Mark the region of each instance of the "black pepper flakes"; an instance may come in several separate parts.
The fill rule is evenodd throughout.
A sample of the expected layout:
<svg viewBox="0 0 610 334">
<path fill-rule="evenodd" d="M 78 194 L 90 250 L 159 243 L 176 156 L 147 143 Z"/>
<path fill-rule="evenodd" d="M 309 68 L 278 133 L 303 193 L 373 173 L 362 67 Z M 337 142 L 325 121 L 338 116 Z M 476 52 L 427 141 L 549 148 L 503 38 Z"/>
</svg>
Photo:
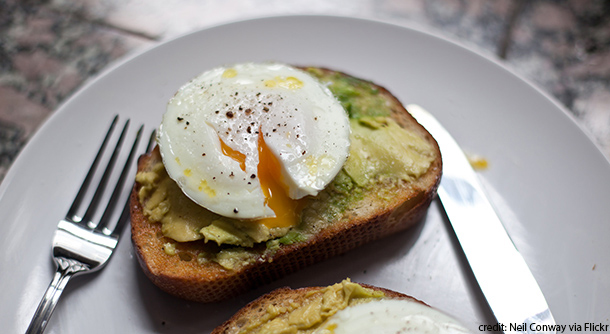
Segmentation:
<svg viewBox="0 0 610 334">
<path fill-rule="evenodd" d="M 256 175 L 255 174 L 251 174 L 250 178 L 252 179 L 256 178 Z"/>
<path fill-rule="evenodd" d="M 237 214 L 239 212 L 238 208 L 234 208 L 233 211 L 233 212 Z"/>
<path fill-rule="evenodd" d="M 263 111 L 268 112 L 269 112 L 269 108 L 268 107 L 264 107 L 263 110 Z"/>
<path fill-rule="evenodd" d="M 185 119 L 182 117 L 177 117 L 178 122 L 179 121 L 183 121 Z"/>
<path fill-rule="evenodd" d="M 227 118 L 233 118 L 234 115 L 232 111 L 228 111 L 226 114 Z"/>
</svg>

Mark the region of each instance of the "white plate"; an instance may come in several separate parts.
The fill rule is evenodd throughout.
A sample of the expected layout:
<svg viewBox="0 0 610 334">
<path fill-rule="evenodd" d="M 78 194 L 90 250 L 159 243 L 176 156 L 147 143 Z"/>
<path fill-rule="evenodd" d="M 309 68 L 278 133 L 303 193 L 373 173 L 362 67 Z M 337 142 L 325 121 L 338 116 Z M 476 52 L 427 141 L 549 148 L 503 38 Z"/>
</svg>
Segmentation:
<svg viewBox="0 0 610 334">
<path fill-rule="evenodd" d="M 309 16 L 258 19 L 214 27 L 164 43 L 107 71 L 66 102 L 34 136 L 12 167 L 0 189 L 0 289 L 0 322 L 4 333 L 23 333 L 55 270 L 49 254 L 55 223 L 64 215 L 113 113 L 120 113 L 152 129 L 158 125 L 166 103 L 179 86 L 197 74 L 215 65 L 243 61 L 275 60 L 296 64 L 325 66 L 373 80 L 394 92 L 404 103 L 419 103 L 437 116 L 467 150 L 488 158 L 490 168 L 479 173 L 513 240 L 534 273 L 559 324 L 608 323 L 610 287 L 610 251 L 608 219 L 610 215 L 610 164 L 564 109 L 547 96 L 494 61 L 438 37 L 407 28 L 359 19 Z M 426 221 L 414 229 L 365 246 L 347 254 L 313 266 L 225 303 L 205 305 L 178 300 L 158 290 L 143 276 L 134 257 L 128 231 L 107 268 L 97 274 L 75 278 L 68 287 L 48 327 L 48 333 L 206 333 L 223 321 L 246 302 L 273 288 L 286 285 L 294 287 L 335 283 L 346 277 L 408 293 L 459 318 L 476 333 L 479 324 L 494 323 L 437 202 L 433 203 Z"/>
</svg>

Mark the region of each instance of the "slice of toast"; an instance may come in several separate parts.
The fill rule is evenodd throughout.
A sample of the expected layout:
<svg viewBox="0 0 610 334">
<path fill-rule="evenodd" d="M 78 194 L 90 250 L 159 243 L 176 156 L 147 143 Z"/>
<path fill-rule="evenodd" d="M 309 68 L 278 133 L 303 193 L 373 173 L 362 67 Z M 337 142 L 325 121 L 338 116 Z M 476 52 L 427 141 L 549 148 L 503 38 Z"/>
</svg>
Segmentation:
<svg viewBox="0 0 610 334">
<path fill-rule="evenodd" d="M 373 303 L 383 300 L 398 300 L 416 303 L 418 307 L 403 308 L 398 314 L 404 323 L 399 326 L 403 328 L 399 333 L 408 332 L 407 327 L 415 327 L 417 320 L 426 314 L 428 322 L 436 320 L 441 327 L 451 327 L 455 333 L 461 333 L 467 331 L 456 320 L 441 312 L 432 308 L 423 302 L 405 294 L 380 287 L 345 280 L 340 283 L 327 287 L 306 287 L 295 289 L 285 287 L 274 290 L 256 299 L 243 307 L 221 325 L 215 328 L 211 334 L 266 333 L 282 331 L 288 333 L 334 333 L 336 328 L 341 326 L 333 315 L 345 308 L 368 303 Z M 362 321 L 381 322 L 377 315 L 369 315 L 375 319 L 362 319 Z M 364 288 L 360 294 L 353 292 L 357 287 Z M 355 320 L 348 315 L 339 318 Z M 338 303 L 332 298 L 339 298 L 343 303 Z M 277 325 L 270 326 L 273 320 Z M 306 309 L 310 312 L 300 312 Z"/>
<path fill-rule="evenodd" d="M 348 251 L 363 244 L 411 227 L 423 218 L 436 192 L 441 177 L 442 163 L 437 143 L 427 131 L 415 121 L 398 100 L 385 88 L 366 82 L 377 90 L 390 110 L 392 119 L 402 127 L 418 135 L 432 146 L 435 156 L 426 172 L 414 180 L 395 182 L 388 186 L 384 196 L 380 196 L 378 191 L 367 191 L 356 201 L 339 212 L 333 213 L 331 221 L 324 220 L 312 235 L 291 242 L 274 244 L 273 251 L 269 251 L 268 243 L 257 244 L 247 251 L 250 256 L 248 261 L 234 269 L 228 269 L 213 261 L 206 261 L 204 254 L 214 254 L 224 249 L 214 243 L 201 240 L 177 243 L 163 235 L 160 223 L 150 222 L 144 214 L 138 195 L 141 185 L 136 181 L 131 197 L 131 211 L 132 239 L 137 257 L 146 275 L 161 289 L 171 294 L 187 299 L 202 302 L 220 301 L 247 291 L 254 287 L 274 280 L 312 264 Z M 138 171 L 149 171 L 162 159 L 156 148 L 149 154 L 141 156 L 138 163 Z M 314 68 L 317 74 L 350 77 L 346 74 L 326 69 Z M 320 203 L 329 201 L 328 194 L 323 192 L 317 196 Z M 382 189 L 387 186 L 380 183 L 377 187 Z M 171 252 L 167 251 L 167 245 L 171 245 Z"/>
</svg>

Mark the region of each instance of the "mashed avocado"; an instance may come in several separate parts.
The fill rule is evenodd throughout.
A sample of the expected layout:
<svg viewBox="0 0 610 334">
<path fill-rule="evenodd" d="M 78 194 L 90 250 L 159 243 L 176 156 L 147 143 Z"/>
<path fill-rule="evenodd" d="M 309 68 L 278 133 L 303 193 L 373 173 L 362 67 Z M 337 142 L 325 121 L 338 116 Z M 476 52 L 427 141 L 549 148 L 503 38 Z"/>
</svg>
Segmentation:
<svg viewBox="0 0 610 334">
<path fill-rule="evenodd" d="M 263 225 L 227 218 L 216 214 L 198 205 L 183 194 L 177 184 L 170 178 L 161 162 L 158 162 L 149 172 L 139 172 L 136 176 L 136 180 L 141 186 L 139 193 L 139 199 L 143 206 L 143 211 L 150 221 L 161 222 L 163 235 L 179 242 L 185 242 L 203 239 L 207 242 L 215 242 L 219 245 L 224 244 L 247 247 L 251 247 L 256 243 L 264 242 L 272 238 L 284 236 L 290 228 L 269 228 Z"/>
<path fill-rule="evenodd" d="M 347 279 L 339 283 L 309 293 L 303 302 L 297 304 L 293 302 L 289 302 L 277 305 L 270 305 L 267 309 L 265 314 L 259 318 L 253 319 L 240 333 L 264 334 L 281 333 L 287 334 L 304 333 L 308 333 L 325 326 L 325 320 L 346 307 L 385 297 L 385 293 L 366 288 Z"/>
<path fill-rule="evenodd" d="M 316 77 L 327 85 L 340 102 L 348 114 L 351 119 L 357 119 L 366 116 L 390 116 L 387 99 L 382 95 L 377 87 L 369 82 L 361 79 L 344 75 L 338 72 L 327 72 L 317 68 L 308 68 L 307 71 L 312 75 Z"/>
<path fill-rule="evenodd" d="M 229 270 L 253 260 L 253 255 L 248 253 L 246 249 L 265 242 L 268 251 L 273 252 L 282 244 L 287 245 L 305 240 L 320 229 L 327 221 L 333 221 L 380 183 L 410 181 L 425 173 L 435 157 L 433 148 L 419 136 L 400 127 L 391 117 L 392 112 L 387 100 L 374 85 L 366 81 L 310 67 L 307 71 L 325 83 L 345 108 L 350 117 L 351 135 L 350 155 L 343 168 L 325 190 L 307 200 L 307 204 L 301 213 L 301 224 L 292 228 L 268 228 L 261 224 L 227 218 L 213 213 L 196 204 L 185 196 L 175 182 L 169 178 L 162 163 L 158 163 L 151 171 L 137 173 L 136 180 L 141 186 L 139 197 L 144 213 L 151 222 L 161 222 L 163 235 L 180 243 L 198 240 L 217 244 L 223 248 L 218 254 L 207 255 L 198 259 L 204 261 L 213 260 Z"/>
<path fill-rule="evenodd" d="M 387 117 L 380 116 L 376 117 L 364 117 L 350 120 L 351 126 L 351 146 L 350 155 L 344 167 L 345 170 L 358 186 L 363 187 L 373 184 L 381 178 L 391 178 L 409 181 L 417 178 L 427 171 L 429 165 L 434 158 L 430 145 L 424 140 L 418 136 L 401 128 L 395 121 Z"/>
</svg>

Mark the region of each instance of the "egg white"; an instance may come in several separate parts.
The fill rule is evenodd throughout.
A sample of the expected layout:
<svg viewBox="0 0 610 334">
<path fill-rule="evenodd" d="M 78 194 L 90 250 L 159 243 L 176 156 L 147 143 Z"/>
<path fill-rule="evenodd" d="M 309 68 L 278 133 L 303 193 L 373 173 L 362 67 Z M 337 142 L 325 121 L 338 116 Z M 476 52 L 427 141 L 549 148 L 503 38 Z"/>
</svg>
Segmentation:
<svg viewBox="0 0 610 334">
<path fill-rule="evenodd" d="M 275 213 L 266 205 L 260 182 L 257 176 L 259 136 L 261 131 L 266 145 L 280 162 L 282 182 L 288 186 L 290 198 L 297 199 L 310 195 L 316 195 L 336 176 L 347 158 L 349 151 L 349 121 L 346 112 L 328 89 L 308 73 L 287 65 L 272 63 L 244 63 L 226 67 L 218 67 L 202 74 L 180 88 L 168 104 L 159 130 L 158 143 L 165 167 L 170 177 L 175 180 L 185 194 L 195 202 L 215 213 L 232 218 L 251 219 L 274 217 Z M 222 153 L 221 140 L 233 150 L 245 155 L 245 171 L 239 162 Z"/>
<path fill-rule="evenodd" d="M 430 307 L 414 301 L 399 299 L 385 299 L 351 306 L 339 311 L 329 318 L 327 324 L 318 330 L 315 334 L 325 334 L 330 333 L 337 334 L 360 333 L 398 334 L 411 333 L 463 334 L 471 332 L 457 321 L 444 313 Z"/>
</svg>

